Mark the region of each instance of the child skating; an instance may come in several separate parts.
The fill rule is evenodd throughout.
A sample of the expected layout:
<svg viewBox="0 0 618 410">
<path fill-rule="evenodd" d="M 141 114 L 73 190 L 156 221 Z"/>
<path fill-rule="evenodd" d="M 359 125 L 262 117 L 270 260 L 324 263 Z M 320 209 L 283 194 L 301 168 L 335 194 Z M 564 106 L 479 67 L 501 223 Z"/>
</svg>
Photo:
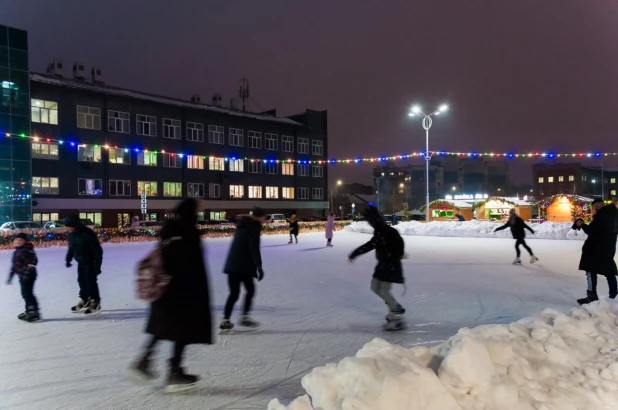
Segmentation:
<svg viewBox="0 0 618 410">
<path fill-rule="evenodd" d="M 293 239 L 295 239 L 297 245 L 298 243 L 299 225 L 295 214 L 292 214 L 289 220 L 288 219 L 289 225 L 290 239 L 288 243 L 291 244 L 293 243 Z"/>
<path fill-rule="evenodd" d="M 37 300 L 33 292 L 35 283 L 37 276 L 36 266 L 38 261 L 32 243 L 29 242 L 27 235 L 23 233 L 18 233 L 14 239 L 15 250 L 13 254 L 11 269 L 8 277 L 7 284 L 11 284 L 14 276 L 17 275 L 20 283 L 22 296 L 25 302 L 25 311 L 18 315 L 18 319 L 30 322 L 34 322 L 40 320 L 39 309 Z"/>
<path fill-rule="evenodd" d="M 392 283 L 400 284 L 404 283 L 403 273 L 401 260 L 404 256 L 404 242 L 398 231 L 386 224 L 376 207 L 369 207 L 364 215 L 368 223 L 373 227 L 374 231 L 372 239 L 352 252 L 349 256 L 349 262 L 353 263 L 355 258 L 375 249 L 378 262 L 375 268 L 371 285 L 371 290 L 377 295 L 384 300 L 388 307 L 386 330 L 399 330 L 403 328 L 403 317 L 405 310 L 391 294 Z"/>
<path fill-rule="evenodd" d="M 530 263 L 533 263 L 539 260 L 533 253 L 532 249 L 525 243 L 525 229 L 529 230 L 534 235 L 534 231 L 523 220 L 522 218 L 517 215 L 516 211 L 513 207 L 509 212 L 509 220 L 503 225 L 493 231 L 495 232 L 510 228 L 512 235 L 515 240 L 516 258 L 513 264 L 519 265 L 522 263 L 520 258 L 521 254 L 519 246 L 522 245 L 528 252 L 531 258 Z"/>
</svg>

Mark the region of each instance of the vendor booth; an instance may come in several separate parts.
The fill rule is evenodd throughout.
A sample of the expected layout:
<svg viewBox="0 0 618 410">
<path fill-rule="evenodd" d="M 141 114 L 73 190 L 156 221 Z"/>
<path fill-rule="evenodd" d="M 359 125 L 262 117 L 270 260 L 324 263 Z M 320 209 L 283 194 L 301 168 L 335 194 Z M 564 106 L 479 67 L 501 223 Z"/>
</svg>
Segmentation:
<svg viewBox="0 0 618 410">
<path fill-rule="evenodd" d="M 508 219 L 509 211 L 514 208 L 519 216 L 524 220 L 528 220 L 532 218 L 532 204 L 524 200 L 520 200 L 519 198 L 497 197 L 492 197 L 476 203 L 472 206 L 476 213 L 476 218 L 479 220 L 501 220 Z"/>
<path fill-rule="evenodd" d="M 430 221 L 437 221 L 454 220 L 456 214 L 460 214 L 468 221 L 473 219 L 473 214 L 472 205 L 464 201 L 456 200 L 451 201 L 443 200 L 437 200 L 429 203 L 430 212 Z M 422 207 L 420 211 L 424 211 L 424 207 Z"/>
<path fill-rule="evenodd" d="M 583 219 L 588 223 L 590 219 L 590 205 L 593 199 L 576 195 L 559 194 L 546 198 L 539 202 L 539 215 L 547 221 L 556 222 L 572 222 L 579 218 Z"/>
</svg>

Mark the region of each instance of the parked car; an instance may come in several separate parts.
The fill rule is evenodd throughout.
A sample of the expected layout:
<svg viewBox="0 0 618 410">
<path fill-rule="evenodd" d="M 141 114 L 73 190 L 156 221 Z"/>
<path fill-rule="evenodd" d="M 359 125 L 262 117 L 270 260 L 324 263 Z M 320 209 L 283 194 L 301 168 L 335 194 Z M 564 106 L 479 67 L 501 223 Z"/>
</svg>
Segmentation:
<svg viewBox="0 0 618 410">
<path fill-rule="evenodd" d="M 268 215 L 267 216 L 267 221 L 268 223 L 281 222 L 286 222 L 287 220 L 287 218 L 282 214 L 270 214 Z"/>
<path fill-rule="evenodd" d="M 301 217 L 300 221 L 305 222 L 318 222 L 323 220 L 322 218 L 314 216 L 310 216 L 302 218 Z"/>
<path fill-rule="evenodd" d="M 57 221 L 49 221 L 44 224 L 43 228 L 46 229 L 50 229 L 63 228 L 64 226 L 63 222 L 61 221 L 55 220 Z M 83 225 L 84 225 L 91 229 L 95 227 L 95 224 L 89 219 L 80 219 Z"/>
<path fill-rule="evenodd" d="M 43 229 L 41 225 L 35 222 L 27 221 L 11 221 L 0 224 L 0 231 L 7 231 L 28 230 L 39 230 Z"/>
<path fill-rule="evenodd" d="M 234 221 L 226 220 L 199 220 L 196 225 L 228 225 L 235 224 L 235 222 Z"/>
</svg>

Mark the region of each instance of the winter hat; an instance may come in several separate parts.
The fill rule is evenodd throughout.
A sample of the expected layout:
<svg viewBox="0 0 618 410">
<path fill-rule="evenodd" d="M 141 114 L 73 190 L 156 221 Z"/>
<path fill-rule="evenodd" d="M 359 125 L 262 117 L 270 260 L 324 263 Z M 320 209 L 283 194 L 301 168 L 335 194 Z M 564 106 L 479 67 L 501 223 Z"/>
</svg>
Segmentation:
<svg viewBox="0 0 618 410">
<path fill-rule="evenodd" d="M 24 241 L 28 241 L 28 237 L 27 234 L 23 233 L 17 233 L 19 234 L 15 235 L 14 239 L 23 239 Z"/>
<path fill-rule="evenodd" d="M 591 205 L 594 205 L 598 203 L 603 203 L 605 202 L 601 199 L 597 198 L 598 199 L 594 199 Z"/>
<path fill-rule="evenodd" d="M 254 207 L 251 211 L 251 215 L 258 218 L 266 215 L 265 211 L 262 208 L 258 207 Z"/>
<path fill-rule="evenodd" d="M 66 217 L 63 221 L 64 225 L 68 227 L 76 228 L 82 225 L 81 221 L 78 215 L 74 214 L 71 214 Z"/>
<path fill-rule="evenodd" d="M 364 216 L 367 221 L 374 229 L 376 228 L 384 225 L 384 220 L 377 208 L 370 206 L 372 207 L 368 207 L 366 211 L 364 212 Z"/>
</svg>

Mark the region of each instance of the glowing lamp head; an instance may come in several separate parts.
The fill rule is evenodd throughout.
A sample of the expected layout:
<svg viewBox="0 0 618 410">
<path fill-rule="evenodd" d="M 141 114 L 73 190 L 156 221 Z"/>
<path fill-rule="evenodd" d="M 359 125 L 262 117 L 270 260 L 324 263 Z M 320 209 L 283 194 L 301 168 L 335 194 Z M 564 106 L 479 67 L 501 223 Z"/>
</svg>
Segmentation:
<svg viewBox="0 0 618 410">
<path fill-rule="evenodd" d="M 414 114 L 416 114 L 420 113 L 421 110 L 419 106 L 418 107 L 417 105 L 412 107 L 412 113 Z"/>
<path fill-rule="evenodd" d="M 448 111 L 449 107 L 448 105 L 444 104 L 439 107 L 439 111 L 442 112 Z"/>
</svg>

